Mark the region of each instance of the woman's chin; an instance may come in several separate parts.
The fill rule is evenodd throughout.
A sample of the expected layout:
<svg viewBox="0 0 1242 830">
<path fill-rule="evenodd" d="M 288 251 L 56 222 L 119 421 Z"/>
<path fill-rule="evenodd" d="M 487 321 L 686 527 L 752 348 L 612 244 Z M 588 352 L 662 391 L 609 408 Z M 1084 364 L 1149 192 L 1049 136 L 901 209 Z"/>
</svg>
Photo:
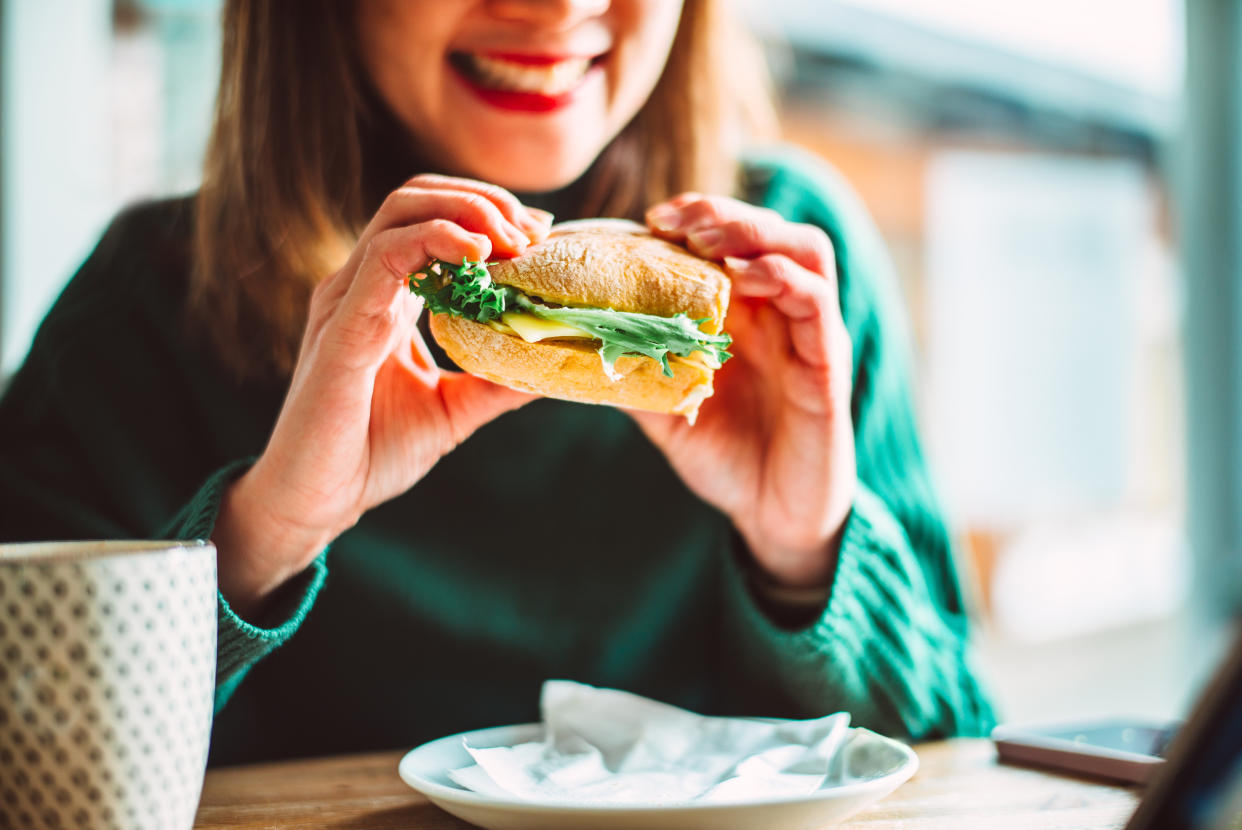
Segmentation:
<svg viewBox="0 0 1242 830">
<path fill-rule="evenodd" d="M 546 152 L 541 158 L 514 158 L 503 164 L 490 163 L 476 166 L 464 165 L 470 172 L 465 175 L 495 184 L 513 192 L 524 193 L 542 193 L 558 190 L 568 186 L 580 178 L 590 166 L 597 154 L 583 159 L 551 159 Z"/>
</svg>

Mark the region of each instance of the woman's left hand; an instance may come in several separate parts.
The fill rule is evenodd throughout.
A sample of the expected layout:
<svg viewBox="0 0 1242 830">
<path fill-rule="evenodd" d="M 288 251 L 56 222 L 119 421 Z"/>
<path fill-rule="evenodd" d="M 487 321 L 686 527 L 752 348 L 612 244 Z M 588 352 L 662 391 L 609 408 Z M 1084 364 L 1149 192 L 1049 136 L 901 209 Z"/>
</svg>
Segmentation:
<svg viewBox="0 0 1242 830">
<path fill-rule="evenodd" d="M 731 518 L 762 571 L 777 585 L 799 588 L 827 586 L 832 580 L 841 530 L 852 506 L 856 484 L 853 426 L 851 421 L 852 345 L 840 313 L 834 254 L 829 237 L 818 227 L 787 222 L 775 212 L 728 198 L 687 193 L 652 208 L 646 217 L 655 235 L 682 243 L 699 256 L 722 262 L 732 282 L 732 297 L 725 328 L 733 336 L 732 357 L 715 375 L 715 394 L 704 402 L 693 428 L 679 416 L 634 412 L 633 416 L 693 492 Z"/>
</svg>

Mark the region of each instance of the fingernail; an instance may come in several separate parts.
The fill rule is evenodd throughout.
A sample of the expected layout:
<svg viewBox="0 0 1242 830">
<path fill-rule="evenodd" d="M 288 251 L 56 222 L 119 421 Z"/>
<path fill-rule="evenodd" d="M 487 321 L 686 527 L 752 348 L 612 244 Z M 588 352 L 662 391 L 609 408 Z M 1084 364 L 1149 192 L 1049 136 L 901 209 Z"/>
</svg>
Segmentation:
<svg viewBox="0 0 1242 830">
<path fill-rule="evenodd" d="M 506 237 L 514 248 L 522 250 L 529 246 L 531 241 L 527 234 L 515 226 L 513 226 L 506 231 Z"/>
<path fill-rule="evenodd" d="M 724 231 L 719 228 L 712 227 L 691 232 L 687 238 L 693 247 L 700 249 L 706 252 L 711 250 L 718 246 L 724 239 Z"/>
<path fill-rule="evenodd" d="M 726 256 L 723 261 L 726 267 L 732 271 L 744 271 L 749 269 L 751 265 L 751 261 L 740 257 Z"/>
<path fill-rule="evenodd" d="M 518 217 L 517 224 L 527 238 L 533 241 L 540 235 L 546 234 L 548 226 L 547 222 L 541 217 L 535 214 L 528 209 L 522 212 Z"/>
<path fill-rule="evenodd" d="M 540 242 L 547 238 L 549 234 L 553 217 L 551 213 L 533 208 L 527 208 L 527 213 L 523 224 L 526 231 L 526 235 L 532 244 Z"/>
<path fill-rule="evenodd" d="M 473 232 L 468 235 L 473 238 L 477 245 L 478 254 L 477 259 L 482 262 L 490 257 L 493 247 L 493 242 L 486 234 Z"/>
<path fill-rule="evenodd" d="M 550 212 L 540 209 L 531 207 L 527 207 L 525 211 L 540 223 L 544 225 L 551 225 L 555 215 Z"/>
<path fill-rule="evenodd" d="M 653 209 L 649 212 L 647 217 L 650 224 L 658 230 L 665 232 L 671 232 L 677 230 L 682 222 L 681 210 L 667 206 Z"/>
</svg>

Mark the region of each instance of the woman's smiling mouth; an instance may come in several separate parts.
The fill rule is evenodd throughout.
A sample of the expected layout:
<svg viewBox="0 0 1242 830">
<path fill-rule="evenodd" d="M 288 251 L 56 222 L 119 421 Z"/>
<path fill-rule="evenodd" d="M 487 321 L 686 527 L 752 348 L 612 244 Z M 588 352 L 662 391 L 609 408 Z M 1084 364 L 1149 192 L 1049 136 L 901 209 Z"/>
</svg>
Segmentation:
<svg viewBox="0 0 1242 830">
<path fill-rule="evenodd" d="M 458 77 L 486 103 L 505 109 L 529 112 L 551 112 L 571 103 L 575 93 L 592 76 L 603 72 L 599 67 L 605 55 L 591 57 L 500 53 L 452 52 L 448 60 Z"/>
</svg>

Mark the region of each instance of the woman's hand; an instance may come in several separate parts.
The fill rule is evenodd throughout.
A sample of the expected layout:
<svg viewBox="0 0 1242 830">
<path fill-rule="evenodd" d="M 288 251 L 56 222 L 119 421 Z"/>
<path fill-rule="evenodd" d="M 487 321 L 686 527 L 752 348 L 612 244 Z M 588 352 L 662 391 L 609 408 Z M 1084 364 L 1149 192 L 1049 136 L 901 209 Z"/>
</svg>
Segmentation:
<svg viewBox="0 0 1242 830">
<path fill-rule="evenodd" d="M 827 234 L 814 226 L 789 223 L 774 212 L 731 199 L 687 193 L 652 208 L 646 217 L 655 234 L 682 243 L 699 256 L 723 262 L 732 282 L 732 300 L 726 322 L 734 355 L 715 375 L 715 394 L 704 403 L 693 428 L 678 416 L 632 413 L 693 492 L 729 516 L 764 573 L 778 585 L 798 588 L 827 586 L 831 582 L 841 530 L 851 508 L 857 483 L 851 415 L 852 345 L 840 314 L 833 249 Z"/>
<path fill-rule="evenodd" d="M 416 326 L 423 303 L 408 290 L 407 276 L 434 258 L 449 262 L 514 255 L 548 234 L 551 215 L 524 207 L 503 189 L 475 181 L 427 175 L 415 177 L 387 198 L 363 233 L 347 264 L 316 287 L 290 388 L 266 449 L 250 470 L 227 490 L 213 536 L 219 551 L 220 590 L 241 614 L 254 612 L 274 589 L 305 567 L 333 539 L 354 524 L 364 512 L 410 488 L 443 456 L 484 423 L 532 398 L 463 373 L 438 370 Z"/>
</svg>

